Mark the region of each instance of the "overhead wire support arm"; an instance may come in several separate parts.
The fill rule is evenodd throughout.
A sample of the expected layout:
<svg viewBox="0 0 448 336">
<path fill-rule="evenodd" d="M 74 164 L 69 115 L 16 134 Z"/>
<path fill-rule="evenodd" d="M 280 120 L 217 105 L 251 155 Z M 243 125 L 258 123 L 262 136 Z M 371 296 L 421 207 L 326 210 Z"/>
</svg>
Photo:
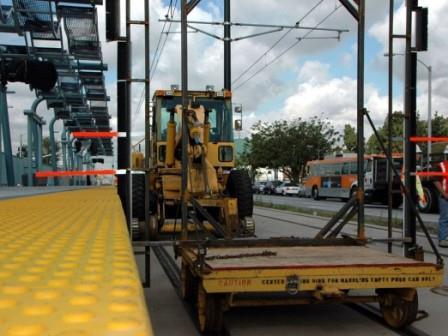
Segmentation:
<svg viewBox="0 0 448 336">
<path fill-rule="evenodd" d="M 264 35 L 281 31 L 285 28 L 277 28 L 275 29 L 266 31 L 258 33 L 247 35 L 231 39 L 228 41 L 234 42 L 249 38 L 256 37 L 263 35 Z"/>
<path fill-rule="evenodd" d="M 211 21 L 201 21 L 189 20 L 186 24 L 213 25 L 219 25 L 224 26 L 226 25 L 242 27 L 255 27 L 264 28 L 299 29 L 304 30 L 323 31 L 345 33 L 350 31 L 347 29 L 330 28 L 310 26 L 301 26 L 300 24 L 292 25 L 281 25 L 265 24 L 251 23 L 233 22 Z M 166 22 L 179 23 L 182 21 L 177 19 L 171 19 L 168 18 L 164 19 L 159 19 L 159 22 Z"/>
<path fill-rule="evenodd" d="M 217 39 L 221 41 L 227 41 L 234 42 L 249 38 L 255 37 L 267 34 L 278 32 L 283 30 L 283 28 L 279 28 L 259 33 L 252 34 L 235 38 L 229 38 L 231 39 L 224 38 L 193 26 L 189 25 L 187 26 L 196 32 L 202 33 L 210 37 Z"/>
</svg>

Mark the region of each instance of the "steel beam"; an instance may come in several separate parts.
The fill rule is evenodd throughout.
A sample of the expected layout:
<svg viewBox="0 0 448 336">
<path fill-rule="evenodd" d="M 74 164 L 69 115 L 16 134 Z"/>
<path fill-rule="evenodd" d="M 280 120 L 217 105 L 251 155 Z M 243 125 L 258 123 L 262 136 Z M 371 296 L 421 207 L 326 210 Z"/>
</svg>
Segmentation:
<svg viewBox="0 0 448 336">
<path fill-rule="evenodd" d="M 36 126 L 36 122 L 43 120 L 36 118 L 36 112 L 39 105 L 45 99 L 42 97 L 37 97 L 33 102 L 30 109 L 23 112 L 27 117 L 27 163 L 28 167 L 27 168 L 27 178 L 28 186 L 33 186 L 34 182 L 33 173 L 34 173 L 33 166 L 33 155 L 34 149 L 37 144 L 37 138 L 34 130 Z M 37 162 L 37 156 L 36 159 Z"/>
<path fill-rule="evenodd" d="M 149 57 L 150 53 L 150 33 L 149 26 L 150 22 L 150 17 L 149 0 L 144 0 L 145 22 L 144 33 L 145 31 L 145 102 L 145 157 L 144 166 L 146 170 L 145 174 L 146 174 L 144 190 L 145 190 L 145 231 L 144 229 L 145 240 L 149 240 L 149 211 L 150 213 L 148 196 L 149 194 L 149 174 L 151 149 L 151 145 L 150 118 L 150 61 Z M 149 254 L 149 248 L 148 251 Z"/>
<path fill-rule="evenodd" d="M 54 131 L 54 125 L 55 123 L 58 119 L 55 115 L 51 120 L 49 124 L 49 132 L 51 151 L 51 161 L 52 169 L 53 171 L 57 171 L 57 148 Z M 53 185 L 59 185 L 59 182 L 56 176 L 53 179 Z"/>
<path fill-rule="evenodd" d="M 188 176 L 187 172 L 188 168 L 188 138 L 187 119 L 186 115 L 188 110 L 188 52 L 187 13 L 186 0 L 181 0 L 181 71 L 182 105 L 183 110 L 182 117 L 182 157 L 181 196 L 181 213 L 182 219 L 181 223 L 182 227 L 181 239 L 185 241 L 188 237 L 188 215 L 187 182 Z"/>
<path fill-rule="evenodd" d="M 231 91 L 231 28 L 230 24 L 231 20 L 231 13 L 230 0 L 224 0 L 224 89 Z"/>
<path fill-rule="evenodd" d="M 130 77 L 130 43 L 126 40 L 124 41 L 118 41 L 117 46 L 117 128 L 118 132 L 125 132 L 127 137 L 117 137 L 117 168 L 129 170 L 130 166 L 130 93 L 130 88 L 128 80 Z M 128 184 L 130 177 L 130 173 L 125 175 L 117 175 L 118 187 L 118 192 L 127 218 L 128 226 L 130 222 L 130 204 L 129 200 L 130 194 Z"/>
<path fill-rule="evenodd" d="M 392 125 L 393 103 L 393 50 L 394 40 L 393 36 L 394 14 L 394 0 L 389 0 L 389 33 L 388 68 L 388 155 L 392 158 Z M 392 254 L 392 210 L 393 198 L 392 194 L 393 188 L 393 175 L 392 168 L 388 162 L 387 178 L 388 184 L 388 222 L 387 226 L 388 248 L 388 252 Z"/>
<path fill-rule="evenodd" d="M 365 40 L 365 0 L 360 0 L 358 7 L 358 29 L 357 74 L 357 150 L 358 148 L 357 157 L 357 183 L 359 191 L 363 194 L 358 198 L 358 226 L 357 231 L 358 239 L 365 239 L 364 214 L 364 155 L 365 151 L 364 134 L 364 74 Z"/>
<path fill-rule="evenodd" d="M 67 132 L 65 127 L 63 127 L 63 129 L 61 133 L 61 143 L 62 153 L 63 165 L 63 169 L 64 171 L 68 171 L 67 160 L 67 136 L 66 132 Z"/>
<path fill-rule="evenodd" d="M 356 7 L 348 0 L 339 0 L 339 1 L 355 19 L 355 20 L 360 21 L 359 8 L 357 10 Z"/>
<path fill-rule="evenodd" d="M 413 31 L 412 18 L 414 7 L 418 5 L 418 1 L 412 0 L 406 0 L 406 40 L 405 63 L 405 91 L 404 112 L 405 116 L 404 129 L 404 186 L 409 190 L 412 201 L 415 202 L 417 198 L 416 193 L 416 180 L 410 174 L 416 171 L 416 146 L 409 138 L 416 135 L 416 90 L 417 68 L 417 53 L 412 50 L 412 33 Z M 414 205 L 405 198 L 403 210 L 404 218 L 403 222 L 405 238 L 410 238 L 411 242 L 404 243 L 405 256 L 411 258 L 415 255 L 416 237 L 416 220 L 412 206 Z"/>
<path fill-rule="evenodd" d="M 198 5 L 201 0 L 191 0 L 187 3 L 186 4 L 186 13 L 187 15 Z"/>
</svg>

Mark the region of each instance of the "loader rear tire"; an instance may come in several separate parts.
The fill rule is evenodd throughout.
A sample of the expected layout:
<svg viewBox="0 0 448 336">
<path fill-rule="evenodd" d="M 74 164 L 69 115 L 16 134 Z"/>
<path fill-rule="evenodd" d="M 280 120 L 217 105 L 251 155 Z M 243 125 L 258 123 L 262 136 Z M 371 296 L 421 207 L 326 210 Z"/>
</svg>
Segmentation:
<svg viewBox="0 0 448 336">
<path fill-rule="evenodd" d="M 229 196 L 236 198 L 238 202 L 238 216 L 241 218 L 252 217 L 253 213 L 253 192 L 250 178 L 246 170 L 231 170 L 227 183 L 226 189 Z"/>
<path fill-rule="evenodd" d="M 133 174 L 132 177 L 132 214 L 133 218 L 137 218 L 140 222 L 145 220 L 145 174 Z"/>
</svg>

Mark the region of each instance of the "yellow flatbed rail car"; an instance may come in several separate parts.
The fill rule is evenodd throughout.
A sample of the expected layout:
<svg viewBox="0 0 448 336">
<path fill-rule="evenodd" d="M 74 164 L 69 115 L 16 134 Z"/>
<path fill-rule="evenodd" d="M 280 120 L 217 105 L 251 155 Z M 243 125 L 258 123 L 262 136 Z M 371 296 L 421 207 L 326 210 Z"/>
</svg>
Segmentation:
<svg viewBox="0 0 448 336">
<path fill-rule="evenodd" d="M 223 309 L 240 306 L 285 305 L 336 302 L 380 302 L 385 321 L 396 328 L 411 323 L 417 313 L 418 302 L 416 288 L 439 286 L 443 280 L 443 267 L 432 263 L 422 262 L 385 253 L 362 245 L 344 246 L 276 246 L 269 246 L 208 247 L 201 250 L 192 245 L 181 249 L 183 263 L 182 267 L 183 291 L 186 300 L 196 295 L 200 328 L 206 331 L 218 329 Z M 397 314 L 396 309 L 404 310 L 402 314 Z M 356 290 L 353 296 L 351 290 Z"/>
<path fill-rule="evenodd" d="M 0 335 L 10 336 L 73 335 L 152 335 L 152 330 L 132 250 L 120 201 L 114 188 L 109 187 L 48 194 L 0 201 Z"/>
</svg>

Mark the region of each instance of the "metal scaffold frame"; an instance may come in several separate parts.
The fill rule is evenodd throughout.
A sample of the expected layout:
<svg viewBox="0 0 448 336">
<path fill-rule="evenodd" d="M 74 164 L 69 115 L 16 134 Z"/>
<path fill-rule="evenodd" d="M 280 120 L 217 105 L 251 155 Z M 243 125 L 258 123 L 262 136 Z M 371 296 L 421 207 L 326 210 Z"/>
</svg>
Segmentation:
<svg viewBox="0 0 448 336">
<path fill-rule="evenodd" d="M 0 25 L 0 32 L 17 33 L 24 38 L 25 46 L 7 45 L 0 46 L 0 61 L 25 59 L 49 61 L 53 64 L 58 75 L 56 86 L 50 91 L 35 90 L 37 97 L 30 110 L 24 111 L 28 118 L 28 145 L 27 176 L 23 183 L 30 186 L 37 184 L 34 173 L 42 168 L 42 154 L 40 145 L 42 141 L 42 126 L 45 122 L 37 115 L 37 107 L 40 102 L 46 100 L 48 109 L 54 109 L 54 116 L 49 123 L 51 168 L 54 172 L 58 170 L 54 124 L 59 120 L 62 120 L 64 130 L 63 169 L 84 169 L 84 165 L 91 168 L 93 164 L 92 155 L 113 156 L 113 150 L 111 139 L 81 139 L 75 149 L 67 147 L 76 144 L 70 134 L 75 131 L 110 131 L 110 116 L 107 105 L 109 98 L 106 94 L 104 72 L 108 68 L 102 61 L 101 47 L 99 41 L 97 21 L 96 5 L 103 4 L 101 0 L 88 1 L 84 0 L 54 1 L 43 0 L 35 1 L 22 1 L 14 0 L 11 6 L 2 6 L 2 18 Z M 66 164 L 77 160 L 68 156 L 72 151 L 81 152 L 80 166 Z M 59 180 L 55 177 L 47 183 L 58 184 Z M 9 178 L 8 185 L 16 184 Z M 70 183 L 75 183 L 72 178 Z"/>
</svg>

